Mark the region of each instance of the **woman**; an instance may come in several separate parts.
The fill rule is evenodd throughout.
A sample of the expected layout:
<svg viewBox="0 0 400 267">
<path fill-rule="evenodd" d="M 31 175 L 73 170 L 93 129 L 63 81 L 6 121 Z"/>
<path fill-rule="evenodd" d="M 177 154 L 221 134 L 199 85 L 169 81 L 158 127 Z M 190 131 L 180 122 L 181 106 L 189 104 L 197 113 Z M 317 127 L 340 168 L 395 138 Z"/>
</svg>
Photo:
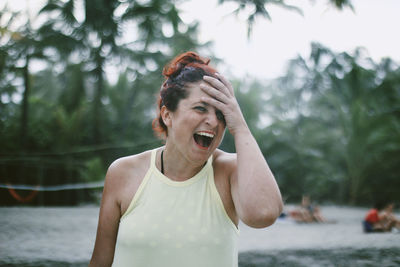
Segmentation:
<svg viewBox="0 0 400 267">
<path fill-rule="evenodd" d="M 157 133 L 165 139 L 165 146 L 139 154 L 119 159 L 112 163 L 106 176 L 101 206 L 96 240 L 90 266 L 175 266 L 204 266 L 213 267 L 238 266 L 237 255 L 238 221 L 240 220 L 252 227 L 260 228 L 272 225 L 281 212 L 283 206 L 279 189 L 273 176 L 261 152 L 244 119 L 230 83 L 214 69 L 208 65 L 209 61 L 202 58 L 194 52 L 187 52 L 175 58 L 164 70 L 165 81 L 161 88 L 158 103 L 158 117 L 153 122 L 153 127 Z M 237 154 L 227 153 L 217 149 L 222 140 L 226 127 L 233 136 Z"/>
</svg>

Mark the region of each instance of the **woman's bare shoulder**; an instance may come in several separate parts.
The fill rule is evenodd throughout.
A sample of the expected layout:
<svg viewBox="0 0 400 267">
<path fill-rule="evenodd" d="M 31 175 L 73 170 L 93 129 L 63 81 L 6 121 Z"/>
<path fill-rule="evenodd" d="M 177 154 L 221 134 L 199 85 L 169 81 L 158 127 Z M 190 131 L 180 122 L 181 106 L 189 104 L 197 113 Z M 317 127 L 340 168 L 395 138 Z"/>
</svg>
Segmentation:
<svg viewBox="0 0 400 267">
<path fill-rule="evenodd" d="M 236 153 L 229 153 L 219 149 L 218 149 L 214 152 L 213 157 L 213 164 L 215 169 L 220 170 L 221 170 L 227 173 L 231 173 L 236 167 L 237 158 Z"/>
<path fill-rule="evenodd" d="M 146 151 L 139 154 L 123 157 L 120 158 L 111 163 L 108 169 L 106 177 L 106 182 L 108 182 L 117 185 L 121 183 L 124 184 L 133 180 L 140 179 L 148 169 L 150 164 L 151 151 Z"/>
<path fill-rule="evenodd" d="M 123 157 L 119 158 L 113 162 L 111 164 L 109 167 L 108 172 L 116 173 L 129 171 L 129 172 L 133 169 L 142 167 L 146 162 L 150 160 L 151 155 L 151 151 L 144 151 L 144 152 L 137 154 Z"/>
<path fill-rule="evenodd" d="M 139 154 L 123 157 L 116 160 L 111 164 L 107 172 L 104 188 L 103 196 L 105 195 L 110 197 L 116 201 L 120 208 L 120 214 L 124 214 L 143 179 L 150 166 L 151 158 L 151 151 L 146 151 Z"/>
<path fill-rule="evenodd" d="M 237 158 L 236 153 L 231 153 L 223 151 L 223 150 L 218 149 L 214 152 L 213 157 L 213 159 L 214 163 L 218 164 L 227 165 L 234 165 L 236 164 L 236 160 Z"/>
</svg>

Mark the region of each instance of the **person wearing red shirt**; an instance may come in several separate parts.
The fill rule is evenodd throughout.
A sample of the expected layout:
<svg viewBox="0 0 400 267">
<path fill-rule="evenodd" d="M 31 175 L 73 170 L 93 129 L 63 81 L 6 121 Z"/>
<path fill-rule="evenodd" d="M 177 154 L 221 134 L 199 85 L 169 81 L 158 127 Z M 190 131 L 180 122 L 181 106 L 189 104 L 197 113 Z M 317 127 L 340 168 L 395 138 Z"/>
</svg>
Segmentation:
<svg viewBox="0 0 400 267">
<path fill-rule="evenodd" d="M 374 207 L 368 211 L 363 222 L 363 228 L 364 232 L 368 233 L 373 232 L 386 232 L 391 231 L 393 227 L 398 227 L 400 223 L 394 216 L 392 212 L 393 204 L 391 203 L 387 205 L 383 205 L 382 203 L 377 203 Z"/>
</svg>

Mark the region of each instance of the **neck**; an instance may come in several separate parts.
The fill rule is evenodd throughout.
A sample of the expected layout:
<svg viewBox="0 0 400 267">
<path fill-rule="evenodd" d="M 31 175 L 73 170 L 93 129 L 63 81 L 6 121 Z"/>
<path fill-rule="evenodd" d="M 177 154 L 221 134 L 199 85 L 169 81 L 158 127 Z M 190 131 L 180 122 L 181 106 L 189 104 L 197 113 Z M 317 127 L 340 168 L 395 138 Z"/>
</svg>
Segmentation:
<svg viewBox="0 0 400 267">
<path fill-rule="evenodd" d="M 205 164 L 196 164 L 188 160 L 179 153 L 171 149 L 165 147 L 162 151 L 162 158 L 160 152 L 160 171 L 166 176 L 172 180 L 177 181 L 184 181 L 194 176 L 202 169 Z"/>
</svg>

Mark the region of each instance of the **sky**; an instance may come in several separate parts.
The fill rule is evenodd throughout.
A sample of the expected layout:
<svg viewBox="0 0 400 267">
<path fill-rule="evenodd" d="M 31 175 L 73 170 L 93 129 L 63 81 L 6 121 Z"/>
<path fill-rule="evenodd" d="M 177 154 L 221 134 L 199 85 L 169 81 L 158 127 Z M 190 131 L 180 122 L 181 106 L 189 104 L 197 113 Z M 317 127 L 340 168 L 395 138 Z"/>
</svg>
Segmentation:
<svg viewBox="0 0 400 267">
<path fill-rule="evenodd" d="M 199 38 L 200 42 L 213 41 L 213 50 L 216 56 L 222 59 L 224 63 L 216 65 L 222 73 L 238 78 L 250 76 L 262 79 L 272 79 L 284 74 L 288 60 L 292 59 L 299 55 L 306 57 L 310 54 L 310 42 L 318 42 L 336 52 L 351 52 L 357 47 L 365 47 L 370 55 L 375 61 L 379 61 L 382 57 L 389 57 L 400 63 L 400 36 L 398 28 L 400 24 L 400 0 L 352 0 L 354 12 L 350 8 L 340 11 L 328 4 L 328 0 L 287 0 L 288 3 L 294 3 L 302 8 L 304 15 L 274 6 L 266 6 L 271 15 L 272 21 L 259 17 L 253 27 L 253 31 L 249 39 L 247 35 L 246 12 L 238 16 L 232 15 L 235 5 L 229 2 L 222 5 L 217 4 L 218 0 L 191 0 L 183 1 L 178 7 L 182 11 L 181 17 L 187 24 L 197 19 L 200 23 L 200 31 Z M 0 0 L 0 3 L 7 1 L 10 6 L 17 9 L 27 5 L 33 10 L 42 6 L 43 0 Z"/>
<path fill-rule="evenodd" d="M 188 22 L 194 19 L 201 21 L 200 28 L 200 41 L 213 41 L 215 54 L 225 61 L 224 71 L 232 75 L 241 77 L 252 76 L 262 79 L 271 79 L 283 75 L 288 61 L 299 55 L 309 57 L 311 42 L 318 42 L 336 52 L 352 52 L 357 47 L 365 47 L 370 57 L 377 61 L 384 57 L 389 57 L 400 63 L 400 36 L 398 28 L 400 24 L 400 0 L 352 0 L 354 11 L 348 8 L 341 11 L 334 8 L 328 4 L 328 0 L 320 0 L 316 1 L 306 0 L 287 1 L 301 7 L 303 11 L 303 16 L 297 13 L 274 6 L 267 9 L 272 17 L 272 21 L 259 17 L 254 25 L 252 34 L 248 40 L 247 35 L 246 14 L 229 16 L 234 8 L 232 4 L 217 5 L 217 0 L 203 0 L 201 1 L 190 1 L 180 6 L 183 13 L 183 19 Z"/>
</svg>

